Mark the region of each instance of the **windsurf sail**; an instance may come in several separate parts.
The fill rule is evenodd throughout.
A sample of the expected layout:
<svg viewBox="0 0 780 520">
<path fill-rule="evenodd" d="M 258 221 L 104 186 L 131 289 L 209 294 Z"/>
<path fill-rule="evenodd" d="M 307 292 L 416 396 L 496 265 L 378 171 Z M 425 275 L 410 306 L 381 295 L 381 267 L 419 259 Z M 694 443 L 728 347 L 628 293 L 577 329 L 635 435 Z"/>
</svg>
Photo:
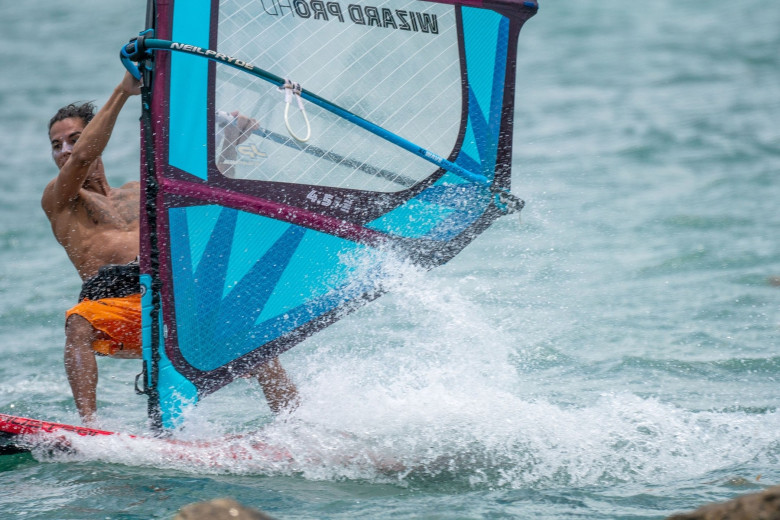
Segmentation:
<svg viewBox="0 0 780 520">
<path fill-rule="evenodd" d="M 121 50 L 127 68 L 143 79 L 142 180 L 146 200 L 142 220 L 141 264 L 144 310 L 144 372 L 138 390 L 149 395 L 150 413 L 156 427 L 176 427 L 183 408 L 274 357 L 382 293 L 381 282 L 350 260 L 389 250 L 428 269 L 448 261 L 500 216 L 522 208 L 523 203 L 510 193 L 510 184 L 517 42 L 520 28 L 539 8 L 534 0 L 369 0 L 353 3 L 336 0 L 150 0 L 145 31 Z M 231 141 L 239 116 L 257 120 L 252 136 L 243 141 Z"/>
</svg>

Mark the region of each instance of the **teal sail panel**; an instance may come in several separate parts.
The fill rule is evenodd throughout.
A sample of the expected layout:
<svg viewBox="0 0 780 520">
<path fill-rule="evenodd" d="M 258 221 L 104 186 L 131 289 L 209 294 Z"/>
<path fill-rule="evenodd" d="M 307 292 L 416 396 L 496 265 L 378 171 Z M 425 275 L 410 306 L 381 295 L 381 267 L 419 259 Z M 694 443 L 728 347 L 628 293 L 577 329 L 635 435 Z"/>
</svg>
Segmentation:
<svg viewBox="0 0 780 520">
<path fill-rule="evenodd" d="M 207 179 L 207 113 L 205 108 L 208 98 L 208 63 L 195 56 L 179 54 L 171 56 L 170 73 L 170 90 L 177 93 L 169 98 L 169 161 L 170 165 L 203 179 Z M 185 3 L 179 2 L 173 12 L 172 39 L 208 48 L 209 40 L 211 0 L 189 0 Z"/>
</svg>

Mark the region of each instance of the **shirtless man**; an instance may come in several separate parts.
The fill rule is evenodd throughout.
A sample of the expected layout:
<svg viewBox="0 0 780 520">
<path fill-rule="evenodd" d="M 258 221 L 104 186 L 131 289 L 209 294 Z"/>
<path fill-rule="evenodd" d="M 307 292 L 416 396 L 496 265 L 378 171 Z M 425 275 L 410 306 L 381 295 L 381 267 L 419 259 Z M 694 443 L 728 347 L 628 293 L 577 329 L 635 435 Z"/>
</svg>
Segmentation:
<svg viewBox="0 0 780 520">
<path fill-rule="evenodd" d="M 50 122 L 49 129 L 52 157 L 60 172 L 45 188 L 41 202 L 56 239 L 63 247 L 84 283 L 78 304 L 66 313 L 65 369 L 79 414 L 87 425 L 96 420 L 96 391 L 98 376 L 95 354 L 121 358 L 141 358 L 141 323 L 140 288 L 135 261 L 139 253 L 140 182 L 134 181 L 114 189 L 107 181 L 101 156 L 109 140 L 118 115 L 128 98 L 140 93 L 140 83 L 127 73 L 104 106 L 93 116 L 93 105 L 69 105 L 60 109 Z M 257 376 L 270 407 L 276 413 L 296 405 L 298 398 L 297 390 L 276 358 L 257 369 Z M 247 138 L 255 122 L 243 117 L 231 131 L 243 134 L 231 140 L 230 145 L 234 146 Z"/>
</svg>

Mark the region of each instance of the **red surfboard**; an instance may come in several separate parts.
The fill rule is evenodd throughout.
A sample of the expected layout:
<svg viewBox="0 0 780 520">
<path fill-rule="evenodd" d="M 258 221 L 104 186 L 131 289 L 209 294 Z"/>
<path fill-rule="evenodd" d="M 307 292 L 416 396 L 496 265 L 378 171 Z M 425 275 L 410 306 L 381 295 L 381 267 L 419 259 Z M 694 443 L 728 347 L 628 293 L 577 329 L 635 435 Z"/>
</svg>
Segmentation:
<svg viewBox="0 0 780 520">
<path fill-rule="evenodd" d="M 0 455 L 29 452 L 36 447 L 65 451 L 76 451 L 68 437 L 75 435 L 82 437 L 96 437 L 119 436 L 119 432 L 114 432 L 86 427 L 52 422 L 4 414 L 0 414 Z M 292 456 L 287 450 L 271 446 L 263 442 L 254 440 L 247 442 L 245 436 L 232 436 L 220 441 L 192 441 L 158 438 L 153 439 L 166 445 L 168 454 L 179 460 L 215 465 L 216 460 L 204 455 L 211 447 L 219 451 L 223 460 L 226 454 L 228 459 L 258 459 L 272 461 L 292 461 Z M 125 439 L 150 439 L 152 438 L 128 434 L 120 434 Z"/>
<path fill-rule="evenodd" d="M 57 435 L 57 432 L 72 432 L 81 436 L 106 436 L 115 435 L 115 432 L 58 423 L 50 422 L 4 414 L 0 414 L 0 453 L 4 454 L 30 451 L 34 446 L 44 442 L 54 448 L 60 447 L 64 450 L 68 448 L 68 442 L 66 437 L 62 435 Z"/>
</svg>

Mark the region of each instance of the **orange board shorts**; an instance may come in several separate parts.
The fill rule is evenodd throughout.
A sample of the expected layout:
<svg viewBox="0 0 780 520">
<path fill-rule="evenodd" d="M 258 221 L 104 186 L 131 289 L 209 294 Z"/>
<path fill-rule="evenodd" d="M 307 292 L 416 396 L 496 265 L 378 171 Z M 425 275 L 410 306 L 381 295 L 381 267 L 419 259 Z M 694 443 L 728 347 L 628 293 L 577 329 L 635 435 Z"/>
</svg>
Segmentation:
<svg viewBox="0 0 780 520">
<path fill-rule="evenodd" d="M 123 354 L 136 354 L 141 357 L 141 294 L 134 294 L 125 297 L 94 300 L 85 299 L 66 312 L 66 319 L 75 314 L 85 318 L 95 329 L 104 333 L 108 339 L 99 339 L 94 341 L 92 347 L 97 354 L 108 356 L 113 356 L 123 350 Z"/>
</svg>

